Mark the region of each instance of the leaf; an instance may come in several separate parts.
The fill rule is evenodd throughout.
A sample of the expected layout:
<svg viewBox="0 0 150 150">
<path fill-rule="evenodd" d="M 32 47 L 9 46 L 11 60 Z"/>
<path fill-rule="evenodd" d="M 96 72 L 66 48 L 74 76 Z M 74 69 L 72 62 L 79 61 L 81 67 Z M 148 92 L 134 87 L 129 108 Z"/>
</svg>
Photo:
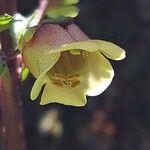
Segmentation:
<svg viewBox="0 0 150 150">
<path fill-rule="evenodd" d="M 76 4 L 80 1 L 78 0 L 63 0 L 63 4 L 68 5 Z"/>
<path fill-rule="evenodd" d="M 48 18 L 49 17 L 53 18 L 66 17 L 72 17 L 72 18 L 76 17 L 79 13 L 79 9 L 75 6 L 59 6 L 51 8 L 47 11 Z"/>
<path fill-rule="evenodd" d="M 11 16 L 7 14 L 3 15 L 0 15 L 0 32 L 1 32 L 8 29 L 9 28 L 11 24 L 13 19 L 12 16 Z"/>
</svg>

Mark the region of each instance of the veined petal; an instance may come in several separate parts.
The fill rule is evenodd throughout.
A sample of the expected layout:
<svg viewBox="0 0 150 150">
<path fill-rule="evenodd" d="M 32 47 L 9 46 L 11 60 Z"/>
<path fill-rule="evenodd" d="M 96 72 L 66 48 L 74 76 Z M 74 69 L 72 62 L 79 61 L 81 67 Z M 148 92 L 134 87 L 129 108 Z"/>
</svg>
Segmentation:
<svg viewBox="0 0 150 150">
<path fill-rule="evenodd" d="M 101 40 L 92 40 L 96 42 L 101 46 L 99 47 L 101 52 L 106 56 L 111 59 L 116 60 L 121 60 L 125 58 L 125 51 L 120 47 L 115 44 L 113 44 L 113 43 Z"/>
<path fill-rule="evenodd" d="M 96 53 L 89 53 L 88 60 L 87 64 L 89 68 L 89 87 L 86 94 L 89 96 L 95 96 L 101 94 L 110 84 L 113 78 L 114 74 L 113 68 L 112 67 L 110 63 L 103 55 L 98 52 L 94 52 Z"/>
<path fill-rule="evenodd" d="M 85 40 L 87 41 L 75 42 L 74 42 L 62 45 L 62 46 L 52 49 L 49 51 L 47 52 L 51 54 L 65 51 L 70 50 L 78 49 L 80 50 L 84 50 L 90 52 L 94 52 L 100 50 L 100 46 L 99 43 L 95 42 L 92 41 L 94 40 Z"/>
<path fill-rule="evenodd" d="M 45 73 L 46 75 L 47 70 L 43 72 L 38 78 L 35 82 L 32 88 L 30 95 L 31 99 L 34 100 L 38 97 L 43 85 L 46 83 L 46 78 Z"/>
<path fill-rule="evenodd" d="M 39 64 L 40 72 L 42 72 L 37 79 L 34 84 L 31 91 L 31 99 L 34 100 L 37 98 L 40 92 L 42 87 L 46 82 L 46 78 L 47 78 L 46 74 L 53 66 L 57 61 L 59 59 L 60 55 L 60 53 L 59 53 L 52 55 L 48 56 L 48 55 L 44 57 L 48 57 L 49 59 L 43 57 L 44 59 L 41 58 L 39 61 Z M 42 70 L 43 68 L 47 70 Z M 44 65 L 46 66 L 43 66 Z"/>
<path fill-rule="evenodd" d="M 78 27 L 80 26 L 78 26 L 73 23 L 71 25 L 70 23 L 67 27 L 66 25 L 66 29 L 65 27 L 66 30 L 72 37 L 75 41 L 82 41 L 89 40 L 89 37 Z"/>
<path fill-rule="evenodd" d="M 100 51 L 101 52 L 109 58 L 115 60 L 120 60 L 125 58 L 125 51 L 120 47 L 110 42 L 99 40 L 87 40 L 85 41 L 69 43 L 57 48 L 51 49 L 52 50 L 47 53 L 49 53 L 53 54 L 51 53 L 63 52 L 63 51 L 76 49 L 83 50 L 90 52 Z"/>
<path fill-rule="evenodd" d="M 53 85 L 49 83 L 50 84 L 47 84 L 44 88 L 44 89 L 41 99 L 41 103 L 39 104 L 44 105 L 45 105 L 49 103 L 60 103 L 65 105 L 76 106 L 81 107 L 79 106 L 84 106 L 86 103 L 87 102 L 85 92 L 81 87 L 75 88 L 73 89 L 69 87 L 62 87 L 64 88 L 60 87 L 54 86 Z"/>
<path fill-rule="evenodd" d="M 48 54 L 48 51 L 51 51 L 52 48 L 62 45 L 65 43 L 74 41 L 73 40 L 72 38 L 61 26 L 53 24 L 45 24 L 38 28 L 32 39 L 26 43 L 23 47 L 22 52 L 24 62 L 26 66 L 35 77 L 38 77 L 41 73 L 47 69 L 47 64 L 49 68 L 49 64 L 54 61 L 56 56 L 57 58 L 59 54 L 55 54 L 55 55 Z"/>
<path fill-rule="evenodd" d="M 39 52 L 39 50 L 35 50 L 34 52 L 31 46 L 31 48 L 29 47 L 24 47 L 22 55 L 23 55 L 23 59 L 25 63 L 26 66 L 35 77 L 37 77 L 44 71 L 48 69 L 46 68 L 50 68 L 56 63 L 60 56 L 60 53 L 53 54 L 49 54 L 49 55 L 45 53 Z"/>
</svg>

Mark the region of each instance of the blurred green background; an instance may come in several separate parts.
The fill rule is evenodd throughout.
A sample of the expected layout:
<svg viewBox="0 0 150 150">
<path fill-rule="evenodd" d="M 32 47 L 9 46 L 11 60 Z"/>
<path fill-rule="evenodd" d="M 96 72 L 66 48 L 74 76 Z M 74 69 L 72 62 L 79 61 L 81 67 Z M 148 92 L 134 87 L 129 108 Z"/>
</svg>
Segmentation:
<svg viewBox="0 0 150 150">
<path fill-rule="evenodd" d="M 127 56 L 123 61 L 118 62 L 112 61 L 116 75 L 112 83 L 106 91 L 97 97 L 90 97 L 86 106 L 81 108 L 71 107 L 56 104 L 52 104 L 41 107 L 37 101 L 34 102 L 29 100 L 29 95 L 32 85 L 35 80 L 30 74 L 29 78 L 26 81 L 22 82 L 22 95 L 24 114 L 25 119 L 26 137 L 29 150 L 150 150 L 150 71 L 149 67 L 150 61 L 149 57 L 150 41 L 150 0 L 80 0 L 78 6 L 80 10 L 79 16 L 74 21 L 80 26 L 83 31 L 89 35 L 89 37 L 111 41 L 121 46 L 126 50 Z M 18 1 L 18 10 L 24 15 L 28 15 L 33 9 L 37 7 L 38 1 L 36 0 L 24 1 L 26 0 Z"/>
</svg>

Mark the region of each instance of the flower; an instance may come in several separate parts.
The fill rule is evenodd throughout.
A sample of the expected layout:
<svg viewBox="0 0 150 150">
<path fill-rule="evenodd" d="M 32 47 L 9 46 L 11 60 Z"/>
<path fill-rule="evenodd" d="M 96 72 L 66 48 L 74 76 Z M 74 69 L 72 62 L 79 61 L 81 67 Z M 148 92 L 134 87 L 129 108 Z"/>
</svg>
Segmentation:
<svg viewBox="0 0 150 150">
<path fill-rule="evenodd" d="M 21 46 L 23 59 L 26 66 L 30 71 L 35 78 L 37 78 L 32 88 L 31 93 L 31 99 L 34 100 L 38 97 L 43 88 L 40 105 L 44 105 L 50 103 L 60 103 L 66 105 L 79 106 L 83 106 L 87 103 L 86 95 L 91 96 L 95 96 L 101 94 L 110 84 L 113 78 L 114 74 L 113 68 L 110 63 L 106 58 L 107 57 L 114 60 L 120 60 L 125 58 L 125 51 L 118 46 L 110 42 L 99 40 L 90 40 L 86 34 L 76 25 L 72 23 L 64 27 L 56 24 L 47 23 L 35 28 L 34 32 L 27 32 L 31 35 L 28 35 L 29 39 L 25 38 L 25 42 L 20 42 L 24 45 Z"/>
</svg>

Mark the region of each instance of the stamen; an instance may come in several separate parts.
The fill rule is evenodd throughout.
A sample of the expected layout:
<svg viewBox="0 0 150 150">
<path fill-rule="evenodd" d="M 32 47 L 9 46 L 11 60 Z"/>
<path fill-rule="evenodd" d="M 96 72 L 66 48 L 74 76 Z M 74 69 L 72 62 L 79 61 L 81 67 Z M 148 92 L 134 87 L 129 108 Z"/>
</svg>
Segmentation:
<svg viewBox="0 0 150 150">
<path fill-rule="evenodd" d="M 59 87 L 63 88 L 63 86 L 61 82 L 56 80 L 57 81 L 52 81 L 52 85 L 53 84 Z"/>
<path fill-rule="evenodd" d="M 61 74 L 56 73 L 54 76 L 54 77 L 56 80 L 65 81 L 66 80 L 66 76 L 65 76 Z"/>
<path fill-rule="evenodd" d="M 71 82 L 71 87 L 73 88 L 79 85 L 80 83 L 80 81 L 78 79 L 77 81 Z"/>
<path fill-rule="evenodd" d="M 64 85 L 69 86 L 73 88 L 79 85 L 80 83 L 80 74 L 76 73 L 70 73 L 66 75 L 67 76 L 57 73 L 56 73 L 51 77 L 52 83 L 53 84 L 60 87 L 64 87 Z"/>
<path fill-rule="evenodd" d="M 62 82 L 66 85 L 70 85 L 70 82 L 68 81 L 64 81 Z"/>
<path fill-rule="evenodd" d="M 81 53 L 84 59 L 86 59 L 88 57 L 88 53 L 84 51 L 81 52 L 83 53 Z"/>
<path fill-rule="evenodd" d="M 74 73 L 69 73 L 71 74 L 67 74 L 67 81 L 75 81 L 80 79 L 80 74 Z"/>
</svg>

